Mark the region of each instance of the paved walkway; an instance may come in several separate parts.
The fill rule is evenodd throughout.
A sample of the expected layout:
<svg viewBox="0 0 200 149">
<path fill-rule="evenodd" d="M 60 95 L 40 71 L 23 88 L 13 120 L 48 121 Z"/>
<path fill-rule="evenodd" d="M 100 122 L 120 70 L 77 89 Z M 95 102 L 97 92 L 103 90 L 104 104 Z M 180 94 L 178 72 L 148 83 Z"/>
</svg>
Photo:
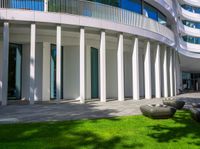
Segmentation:
<svg viewBox="0 0 200 149">
<path fill-rule="evenodd" d="M 0 106 L 0 123 L 4 123 L 25 122 L 30 122 L 53 121 L 67 120 L 84 119 L 98 118 L 109 117 L 122 116 L 133 115 L 137 115 L 141 114 L 139 107 L 142 105 L 147 104 L 158 104 L 162 103 L 162 99 L 154 99 L 148 100 L 143 100 L 138 101 L 128 100 L 123 102 L 115 101 L 110 101 L 106 103 L 102 103 L 98 101 L 89 102 L 86 104 L 81 104 L 77 102 L 73 101 L 65 102 L 66 103 L 52 104 L 46 104 L 24 105 L 18 105 Z M 180 99 L 186 101 L 187 103 L 186 107 L 189 107 L 191 103 L 197 102 L 200 103 L 200 93 L 195 93 L 191 94 L 186 94 L 178 96 Z"/>
</svg>

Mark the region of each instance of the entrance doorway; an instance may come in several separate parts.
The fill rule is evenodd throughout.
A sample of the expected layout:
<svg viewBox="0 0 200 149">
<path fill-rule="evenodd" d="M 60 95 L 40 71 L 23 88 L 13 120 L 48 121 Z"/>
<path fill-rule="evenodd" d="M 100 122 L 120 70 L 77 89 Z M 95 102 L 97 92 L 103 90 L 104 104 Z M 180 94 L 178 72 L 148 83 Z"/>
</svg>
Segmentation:
<svg viewBox="0 0 200 149">
<path fill-rule="evenodd" d="M 188 91 L 199 91 L 200 89 L 200 73 L 183 72 L 182 72 L 182 78 L 183 90 L 187 92 Z"/>
<path fill-rule="evenodd" d="M 91 98 L 98 98 L 99 96 L 99 74 L 98 76 L 99 72 L 99 60 L 98 53 L 98 49 L 92 47 L 91 50 Z"/>
<path fill-rule="evenodd" d="M 21 79 L 22 63 L 22 45 L 20 44 L 15 44 L 11 43 L 10 45 L 9 43 L 9 60 L 8 77 L 8 100 L 20 100 L 21 98 L 21 89 L 22 83 Z"/>
<path fill-rule="evenodd" d="M 56 45 L 52 44 L 51 45 L 51 51 L 50 66 L 50 96 L 51 100 L 57 99 L 56 98 Z M 61 61 L 61 98 L 63 98 L 63 46 L 61 49 L 61 56 L 62 54 Z"/>
</svg>

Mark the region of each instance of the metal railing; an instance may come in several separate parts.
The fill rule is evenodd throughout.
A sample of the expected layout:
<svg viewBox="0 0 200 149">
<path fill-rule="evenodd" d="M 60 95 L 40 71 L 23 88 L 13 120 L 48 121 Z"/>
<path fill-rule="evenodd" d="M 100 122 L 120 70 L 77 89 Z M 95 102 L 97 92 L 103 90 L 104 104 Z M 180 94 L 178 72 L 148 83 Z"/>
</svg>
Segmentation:
<svg viewBox="0 0 200 149">
<path fill-rule="evenodd" d="M 114 22 L 131 26 L 145 29 L 162 35 L 166 37 L 172 41 L 174 41 L 174 35 L 172 31 L 163 25 L 152 19 L 146 17 L 140 14 L 135 13 L 127 10 L 111 6 L 98 3 L 94 2 L 91 2 L 83 0 L 48 0 L 48 8 L 46 9 L 50 12 L 59 12 L 90 17 Z M 0 0 L 1 1 L 0 6 L 0 8 L 9 8 L 22 9 L 26 9 L 44 11 L 45 9 L 45 4 L 44 0 Z"/>
</svg>

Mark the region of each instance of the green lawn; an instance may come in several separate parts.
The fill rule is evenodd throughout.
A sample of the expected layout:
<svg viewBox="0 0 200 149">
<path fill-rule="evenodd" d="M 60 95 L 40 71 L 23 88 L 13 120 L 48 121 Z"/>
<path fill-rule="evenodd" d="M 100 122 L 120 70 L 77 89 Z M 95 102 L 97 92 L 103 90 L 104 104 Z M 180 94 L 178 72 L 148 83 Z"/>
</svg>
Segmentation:
<svg viewBox="0 0 200 149">
<path fill-rule="evenodd" d="M 191 149 L 200 148 L 200 124 L 191 119 L 190 114 L 184 111 L 178 111 L 173 119 L 163 120 L 152 120 L 143 116 L 132 116 L 109 119 L 86 120 L 74 121 L 56 122 L 40 123 L 20 124 L 4 125 L 0 125 L 0 149 L 9 148 L 29 149 L 33 148 L 35 149 L 42 148 L 65 148 L 76 149 L 83 148 L 94 149 L 98 148 L 99 149 L 104 148 L 108 149 L 123 148 L 128 148 L 135 149 L 133 148 L 162 149 Z"/>
</svg>

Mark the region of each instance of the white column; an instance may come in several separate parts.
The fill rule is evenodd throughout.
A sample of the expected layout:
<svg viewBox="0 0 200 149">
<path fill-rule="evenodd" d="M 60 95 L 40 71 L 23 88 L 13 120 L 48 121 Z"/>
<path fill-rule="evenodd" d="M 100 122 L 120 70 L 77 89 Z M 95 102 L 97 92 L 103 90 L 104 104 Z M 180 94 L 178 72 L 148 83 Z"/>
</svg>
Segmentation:
<svg viewBox="0 0 200 149">
<path fill-rule="evenodd" d="M 106 42 L 105 35 L 105 31 L 103 31 L 101 32 L 100 47 L 100 94 L 101 102 L 106 102 Z"/>
<path fill-rule="evenodd" d="M 36 98 L 35 91 L 35 57 L 36 59 L 35 55 L 35 51 L 36 39 L 36 26 L 35 24 L 31 24 L 31 33 L 30 37 L 31 35 L 30 40 L 30 95 L 29 95 L 30 97 L 29 98 L 30 104 L 34 104 L 35 96 Z"/>
<path fill-rule="evenodd" d="M 9 54 L 9 24 L 8 22 L 4 22 L 3 31 L 3 44 L 2 59 L 2 83 L 0 87 L 1 87 L 1 91 L 2 105 L 7 105 L 7 99 L 8 77 L 8 70 Z"/>
<path fill-rule="evenodd" d="M 44 12 L 48 12 L 48 0 L 44 0 Z"/>
<path fill-rule="evenodd" d="M 133 99 L 135 100 L 139 100 L 140 98 L 140 94 L 139 87 L 140 89 L 139 82 L 139 51 L 138 38 L 136 37 L 133 42 L 133 47 L 132 62 L 132 77 L 133 81 L 132 79 L 133 83 Z"/>
<path fill-rule="evenodd" d="M 56 99 L 59 100 L 61 99 L 61 68 L 62 70 L 61 65 L 61 26 L 57 26 L 57 30 L 56 43 Z"/>
<path fill-rule="evenodd" d="M 82 28 L 80 30 L 80 101 L 81 103 L 85 103 L 85 89 L 86 91 L 85 86 L 85 81 L 86 83 L 85 78 L 85 30 L 86 29 Z"/>
<path fill-rule="evenodd" d="M 123 34 L 121 34 L 119 35 L 118 44 L 117 58 L 118 66 L 118 100 L 120 101 L 124 101 L 124 69 L 123 54 L 124 50 L 123 49 Z"/>
<path fill-rule="evenodd" d="M 155 61 L 155 97 L 157 98 L 161 98 L 161 77 L 160 62 L 160 46 L 161 45 L 157 44 L 156 52 Z"/>
<path fill-rule="evenodd" d="M 176 97 L 177 93 L 177 70 L 176 66 L 177 68 L 176 55 L 176 50 L 174 50 L 174 54 L 173 59 L 174 57 L 173 61 L 174 59 L 173 71 L 174 69 L 174 94 Z"/>
<path fill-rule="evenodd" d="M 167 61 L 167 49 L 165 46 L 163 50 L 164 51 L 163 64 L 163 82 L 164 96 L 165 98 L 168 97 L 168 76 Z"/>
<path fill-rule="evenodd" d="M 152 93 L 151 78 L 151 58 L 150 43 L 151 42 L 147 41 L 145 49 L 145 53 L 144 64 L 144 70 L 145 86 L 145 98 L 147 99 L 151 99 L 152 97 Z"/>
<path fill-rule="evenodd" d="M 173 97 L 174 95 L 174 79 L 173 81 L 174 77 L 173 79 L 174 72 L 173 65 L 173 51 L 174 50 L 170 49 L 170 60 L 169 67 L 170 81 L 170 96 Z"/>
</svg>

